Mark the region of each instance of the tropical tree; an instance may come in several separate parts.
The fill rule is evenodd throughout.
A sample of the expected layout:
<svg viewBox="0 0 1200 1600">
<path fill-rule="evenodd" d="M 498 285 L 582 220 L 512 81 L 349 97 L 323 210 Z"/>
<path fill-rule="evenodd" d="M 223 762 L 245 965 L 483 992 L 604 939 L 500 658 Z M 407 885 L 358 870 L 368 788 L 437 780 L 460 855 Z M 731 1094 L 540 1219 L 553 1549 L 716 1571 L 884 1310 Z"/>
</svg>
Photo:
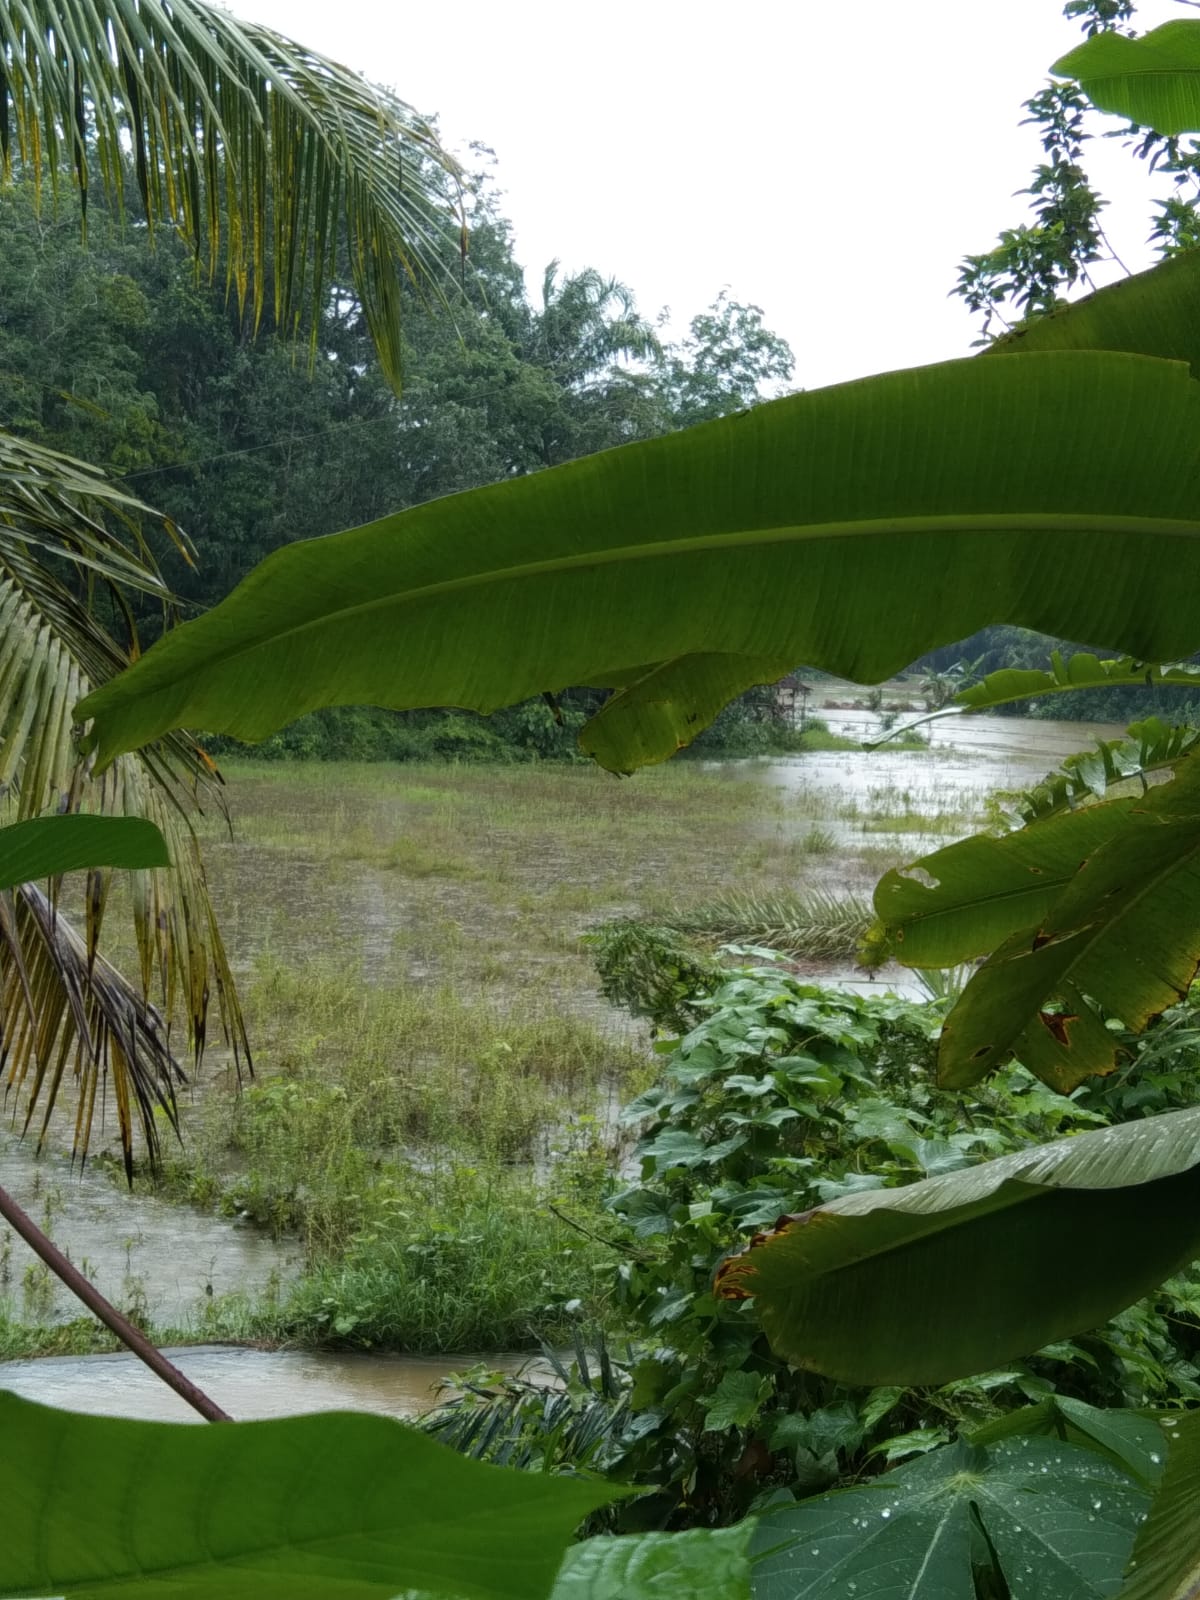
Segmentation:
<svg viewBox="0 0 1200 1600">
<path fill-rule="evenodd" d="M 793 376 L 794 358 L 788 343 L 766 327 L 761 308 L 736 301 L 723 289 L 709 308 L 692 319 L 688 334 L 679 346 L 668 351 L 666 363 L 672 392 L 672 413 L 677 426 L 688 426 L 720 417 L 759 402 L 764 386 L 780 387 Z"/>
<path fill-rule="evenodd" d="M 466 243 L 445 244 L 456 201 L 456 170 L 430 129 L 400 101 L 325 58 L 202 0 L 87 0 L 67 7 L 36 0 L 0 9 L 0 176 L 24 175 L 56 196 L 67 174 L 80 196 L 84 226 L 97 190 L 118 213 L 128 208 L 149 239 L 170 237 L 186 244 L 201 275 L 220 271 L 255 327 L 269 310 L 276 328 L 314 335 L 335 284 L 349 284 L 390 382 L 400 382 L 402 279 L 438 296 L 447 263 Z M 107 869 L 89 877 L 82 937 L 56 914 L 55 898 L 25 887 L 0 912 L 0 1011 L 9 1087 L 25 1094 L 27 1124 L 39 1102 L 48 1115 L 70 1065 L 79 1079 L 75 1147 L 85 1150 L 99 1083 L 111 1076 L 128 1163 L 137 1119 L 154 1150 L 156 1105 L 173 1117 L 177 1067 L 169 1019 L 182 1013 L 197 1058 L 204 1044 L 210 995 L 217 995 L 226 1038 L 239 1059 L 246 1046 L 236 996 L 189 820 L 197 803 L 219 804 L 217 773 L 189 740 L 177 737 L 119 763 L 102 779 L 80 758 L 70 711 L 81 692 L 101 684 L 138 653 L 130 593 L 170 604 L 143 526 L 151 514 L 91 469 L 0 432 L 0 791 L 7 820 L 35 818 L 56 810 L 116 811 L 153 818 L 170 839 L 172 871 L 140 870 L 129 881 L 141 983 L 126 985 L 97 952 L 110 883 Z M 99 308 L 80 322 L 80 343 L 105 320 Z M 187 556 L 184 538 L 160 517 L 158 530 Z"/>
</svg>

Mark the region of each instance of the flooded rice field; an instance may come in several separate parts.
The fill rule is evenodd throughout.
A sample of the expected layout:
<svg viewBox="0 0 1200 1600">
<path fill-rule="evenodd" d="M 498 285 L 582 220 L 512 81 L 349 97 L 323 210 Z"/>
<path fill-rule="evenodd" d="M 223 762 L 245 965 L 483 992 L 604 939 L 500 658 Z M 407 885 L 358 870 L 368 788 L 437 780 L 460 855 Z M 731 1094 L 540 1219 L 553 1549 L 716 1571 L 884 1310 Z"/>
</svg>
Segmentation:
<svg viewBox="0 0 1200 1600">
<path fill-rule="evenodd" d="M 1014 719 L 953 717 L 927 725 L 928 747 L 836 750 L 741 762 L 679 761 L 622 782 L 587 766 L 365 766 L 228 763 L 231 827 L 210 816 L 201 829 L 223 933 L 241 984 L 261 1083 L 281 1074 L 310 1082 L 375 1029 L 371 1047 L 389 1072 L 399 1063 L 416 1085 L 400 1116 L 400 1151 L 491 1117 L 508 1127 L 530 1104 L 553 1127 L 608 1117 L 644 1058 L 648 1030 L 602 1000 L 581 932 L 615 916 L 666 917 L 720 895 L 788 891 L 867 894 L 880 873 L 982 825 L 990 795 L 1030 786 L 1068 754 L 1120 728 Z M 278 1293 L 300 1268 L 297 1238 L 252 1225 L 250 1215 L 126 1192 L 97 1161 L 80 1171 L 53 1149 L 40 1159 L 13 1133 L 0 1133 L 0 1181 L 110 1297 L 163 1327 L 204 1337 L 206 1305 L 234 1293 L 254 1299 Z M 405 1414 L 424 1407 L 445 1371 L 470 1365 L 470 1356 L 400 1359 L 199 1348 L 183 1361 L 234 1415 L 253 1416 L 340 1403 Z M 175 1401 L 124 1357 L 88 1356 L 0 1366 L 0 1383 L 67 1405 L 159 1415 Z M 11 1322 L 54 1324 L 76 1311 L 18 1239 L 0 1235 L 0 1309 Z M 202 1140 L 212 1116 L 227 1117 L 235 1086 L 218 1049 L 182 1108 L 186 1140 Z M 488 1032 L 487 1068 L 521 1057 L 517 1099 L 477 1102 L 479 1031 Z M 814 979 L 859 988 L 910 987 L 908 974 L 886 971 L 869 985 L 850 964 L 813 963 Z M 866 709 L 821 711 L 833 733 L 869 738 L 879 725 Z M 361 1009 L 360 997 L 384 997 L 388 1008 L 373 1019 Z M 455 1083 L 458 1095 L 439 1124 L 434 1103 Z M 117 961 L 121 958 L 119 907 L 108 914 Z M 113 1135 L 94 1140 L 92 1156 L 116 1145 Z"/>
</svg>

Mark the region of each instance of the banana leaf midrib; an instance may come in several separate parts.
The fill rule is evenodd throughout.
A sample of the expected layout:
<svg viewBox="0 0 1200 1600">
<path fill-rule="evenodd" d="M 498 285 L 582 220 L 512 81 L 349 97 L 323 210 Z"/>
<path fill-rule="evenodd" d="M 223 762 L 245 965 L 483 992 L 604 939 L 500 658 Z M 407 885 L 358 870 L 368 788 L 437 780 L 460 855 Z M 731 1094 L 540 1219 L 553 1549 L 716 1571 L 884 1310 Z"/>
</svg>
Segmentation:
<svg viewBox="0 0 1200 1600">
<path fill-rule="evenodd" d="M 504 568 L 487 568 L 418 587 L 390 591 L 367 600 L 336 606 L 336 616 L 345 620 L 487 586 L 541 577 L 584 573 L 602 567 L 661 560 L 689 560 L 697 555 L 725 553 L 743 548 L 893 535 L 940 535 L 1057 532 L 1137 537 L 1146 536 L 1200 539 L 1200 524 L 1193 520 L 1080 513 L 1004 513 L 865 518 L 810 524 L 796 522 L 706 535 L 681 535 L 674 539 L 572 553 Z M 286 629 L 272 627 L 266 638 L 239 641 L 234 648 L 209 650 L 208 660 L 225 662 L 329 626 L 330 612 L 324 610 Z M 271 561 L 269 557 L 256 577 L 269 582 Z M 90 715 L 86 700 L 79 709 L 82 717 Z"/>
</svg>

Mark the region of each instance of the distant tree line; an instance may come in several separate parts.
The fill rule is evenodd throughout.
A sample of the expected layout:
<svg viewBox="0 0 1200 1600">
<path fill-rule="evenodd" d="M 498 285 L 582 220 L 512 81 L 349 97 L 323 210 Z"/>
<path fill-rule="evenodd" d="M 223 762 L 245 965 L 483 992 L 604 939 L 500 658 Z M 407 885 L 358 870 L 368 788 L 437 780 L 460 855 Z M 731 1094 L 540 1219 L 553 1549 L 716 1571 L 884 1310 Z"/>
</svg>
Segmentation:
<svg viewBox="0 0 1200 1600">
<path fill-rule="evenodd" d="M 486 171 L 471 180 L 469 249 L 465 261 L 446 259 L 446 303 L 407 285 L 405 386 L 398 400 L 379 370 L 360 306 L 347 285 L 335 285 L 309 354 L 272 336 L 269 311 L 258 335 L 220 272 L 211 282 L 177 239 L 160 228 L 149 252 L 138 221 L 118 226 L 93 199 L 84 244 L 73 194 L 37 214 L 29 182 L 0 193 L 0 425 L 53 449 L 93 462 L 186 529 L 199 555 L 194 569 L 163 550 L 164 567 L 188 614 L 214 603 L 263 557 L 285 542 L 359 524 L 438 496 L 526 473 L 741 409 L 789 384 L 795 363 L 787 343 L 765 326 L 761 311 L 721 291 L 678 343 L 665 339 L 663 322 L 643 316 L 627 286 L 592 267 L 569 273 L 552 261 L 530 292 Z M 499 745 L 542 756 L 564 749 L 587 708 L 578 694 L 556 710 L 539 703 L 495 719 L 337 712 L 306 720 L 274 743 L 271 753 L 321 755 L 494 754 Z M 159 625 L 149 611 L 138 620 L 148 635 Z"/>
</svg>

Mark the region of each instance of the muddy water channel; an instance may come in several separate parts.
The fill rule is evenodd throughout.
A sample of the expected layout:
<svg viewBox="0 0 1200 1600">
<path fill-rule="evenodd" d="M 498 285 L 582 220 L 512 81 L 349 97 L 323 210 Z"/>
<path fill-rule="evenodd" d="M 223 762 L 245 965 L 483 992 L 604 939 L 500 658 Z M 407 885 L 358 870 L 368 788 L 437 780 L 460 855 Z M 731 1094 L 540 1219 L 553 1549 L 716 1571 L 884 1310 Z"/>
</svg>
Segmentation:
<svg viewBox="0 0 1200 1600">
<path fill-rule="evenodd" d="M 1119 728 L 1015 719 L 950 718 L 930 725 L 928 748 L 831 751 L 755 762 L 677 762 L 622 783 L 586 766 L 449 767 L 228 764 L 232 833 L 216 817 L 207 821 L 206 854 L 227 944 L 245 991 L 261 1080 L 283 1070 L 299 1033 L 310 1048 L 315 1022 L 270 1011 L 264 970 L 328 980 L 401 994 L 445 993 L 501 1019 L 574 1018 L 627 1052 L 645 1033 L 597 997 L 594 969 L 578 938 L 589 925 L 618 915 L 662 915 L 730 892 L 768 894 L 784 889 L 866 893 L 882 871 L 968 832 L 981 821 L 989 795 L 1032 785 L 1068 754 Z M 270 1238 L 246 1222 L 141 1195 L 130 1197 L 96 1161 L 82 1172 L 53 1150 L 36 1161 L 28 1143 L 0 1131 L 0 1180 L 111 1297 L 167 1328 L 203 1337 L 205 1304 L 235 1292 L 255 1299 L 284 1287 L 300 1266 L 297 1243 Z M 255 1416 L 344 1404 L 407 1415 L 427 1406 L 443 1373 L 471 1365 L 472 1356 L 424 1358 L 348 1357 L 201 1347 L 188 1351 L 182 1363 L 235 1416 Z M 0 1365 L 0 1385 L 71 1407 L 172 1416 L 174 1399 L 125 1357 L 92 1356 Z M 11 1320 L 46 1325 L 77 1314 L 18 1240 L 0 1235 L 0 1310 Z M 233 1085 L 217 1051 L 183 1108 L 185 1135 Z M 866 709 L 818 710 L 834 732 L 869 738 L 879 725 Z M 573 1104 L 594 1110 L 598 1080 L 612 1104 L 622 1096 L 594 1075 Z M 821 981 L 859 985 L 851 969 L 813 967 Z M 422 1065 L 421 1049 L 406 1039 L 403 1059 Z"/>
<path fill-rule="evenodd" d="M 464 1354 L 451 1358 L 251 1350 L 228 1346 L 196 1346 L 168 1351 L 174 1364 L 237 1421 L 351 1408 L 409 1419 L 432 1409 L 450 1370 L 464 1371 L 483 1359 L 492 1371 L 521 1374 L 537 1382 L 546 1369 L 520 1353 Z M 0 1386 L 29 1399 L 75 1412 L 134 1417 L 142 1420 L 199 1421 L 198 1416 L 132 1355 L 113 1354 L 0 1363 Z"/>
</svg>

